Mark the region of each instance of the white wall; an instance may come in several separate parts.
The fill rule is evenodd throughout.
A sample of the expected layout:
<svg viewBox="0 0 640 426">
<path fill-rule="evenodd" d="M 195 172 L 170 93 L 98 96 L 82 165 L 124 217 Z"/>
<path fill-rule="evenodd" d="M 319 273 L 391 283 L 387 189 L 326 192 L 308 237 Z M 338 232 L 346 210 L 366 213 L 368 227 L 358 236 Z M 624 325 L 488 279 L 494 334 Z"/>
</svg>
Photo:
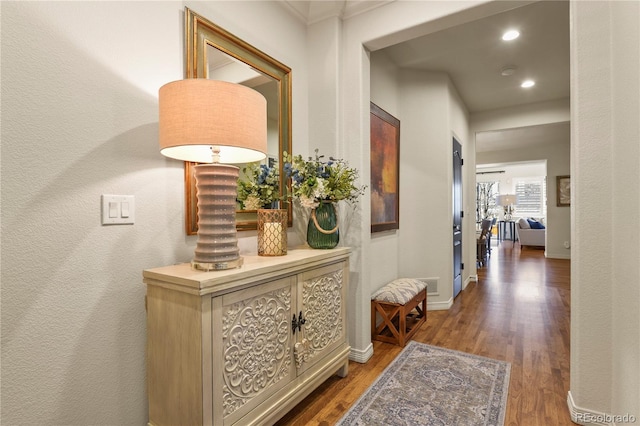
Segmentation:
<svg viewBox="0 0 640 426">
<path fill-rule="evenodd" d="M 442 247 L 452 247 L 451 223 L 452 143 L 453 134 L 465 146 L 468 140 L 468 125 L 466 109 L 447 75 L 442 73 L 430 73 L 397 69 L 384 52 L 371 52 L 371 98 L 373 102 L 401 120 L 400 167 L 400 230 L 371 235 L 370 252 L 372 259 L 371 288 L 376 289 L 397 277 L 439 278 L 437 293 L 430 295 L 430 308 L 447 308 L 452 301 L 452 250 L 448 252 Z M 464 262 L 468 265 L 475 265 L 475 244 L 470 248 L 465 246 Z M 463 270 L 463 281 L 467 280 L 473 268 Z M 465 186 L 464 197 L 470 192 Z M 471 234 L 476 230 L 471 226 Z"/>
<path fill-rule="evenodd" d="M 619 415 L 630 414 L 640 419 L 640 288 L 637 280 L 640 270 L 640 235 L 635 223 L 640 215 L 640 149 L 639 106 L 640 90 L 638 78 L 640 74 L 640 6 L 638 2 L 571 2 L 571 121 L 572 223 L 571 360 L 570 405 L 576 412 L 598 412 Z M 594 220 L 598 222 L 598 229 L 594 231 Z"/>
<path fill-rule="evenodd" d="M 370 56 L 371 60 L 370 74 L 371 73 L 370 85 L 371 101 L 381 108 L 400 120 L 400 153 L 407 149 L 404 145 L 404 139 L 403 118 L 400 114 L 398 94 L 398 69 L 384 52 L 372 52 Z M 399 277 L 399 266 L 400 246 L 398 229 L 371 234 L 369 250 L 371 270 L 371 288 L 376 289 L 389 282 Z M 404 226 L 402 214 L 400 215 L 401 227 Z M 400 185 L 404 187 L 405 183 L 401 178 Z"/>
<path fill-rule="evenodd" d="M 611 3 L 611 23 L 613 52 L 611 63 L 613 71 L 612 90 L 613 115 L 612 119 L 614 144 L 613 161 L 613 233 L 610 238 L 614 241 L 612 254 L 613 266 L 613 291 L 612 342 L 615 349 L 612 355 L 612 413 L 633 413 L 640 420 L 640 287 L 637 280 L 640 275 L 640 228 L 629 224 L 629 218 L 640 218 L 640 122 L 640 28 L 640 2 L 625 4 Z"/>
<path fill-rule="evenodd" d="M 402 135 L 400 179 L 400 209 L 401 223 L 399 234 L 402 253 L 399 262 L 399 275 L 411 277 L 439 277 L 438 287 L 439 295 L 430 298 L 429 303 L 440 302 L 448 304 L 453 294 L 453 283 L 452 190 L 451 130 L 449 126 L 449 105 L 448 77 L 443 73 L 432 73 L 410 70 L 400 70 L 400 109 L 403 120 L 401 131 Z"/>
<path fill-rule="evenodd" d="M 184 77 L 184 2 L 1 2 L 2 36 L 2 400 L 2 424 L 141 425 L 147 422 L 145 363 L 145 325 L 143 269 L 190 260 L 196 239 L 184 235 L 183 164 L 160 156 L 157 143 L 157 91 L 161 84 Z M 280 6 L 261 2 L 189 2 L 188 6 L 293 68 L 293 124 L 294 146 L 307 150 L 307 75 L 305 28 Z M 100 226 L 100 194 L 128 194 L 136 196 L 136 224 L 128 226 Z M 255 250 L 255 236 L 240 234 L 244 251 Z"/>
<path fill-rule="evenodd" d="M 314 118 L 310 122 L 310 145 L 309 152 L 301 152 L 302 156 L 313 155 L 313 150 L 317 148 L 321 154 L 341 157 L 339 143 L 339 138 L 341 119 L 339 103 L 339 85 L 341 61 L 341 21 L 337 17 L 333 17 L 311 25 L 308 31 L 308 50 L 315 54 L 309 56 L 309 79 L 314 83 L 309 86 L 309 115 Z"/>
<path fill-rule="evenodd" d="M 470 117 L 472 134 L 480 132 L 504 129 L 519 128 L 523 127 L 565 122 L 570 121 L 570 103 L 569 99 L 560 99 L 558 100 L 534 103 L 513 107 L 473 113 Z"/>
</svg>

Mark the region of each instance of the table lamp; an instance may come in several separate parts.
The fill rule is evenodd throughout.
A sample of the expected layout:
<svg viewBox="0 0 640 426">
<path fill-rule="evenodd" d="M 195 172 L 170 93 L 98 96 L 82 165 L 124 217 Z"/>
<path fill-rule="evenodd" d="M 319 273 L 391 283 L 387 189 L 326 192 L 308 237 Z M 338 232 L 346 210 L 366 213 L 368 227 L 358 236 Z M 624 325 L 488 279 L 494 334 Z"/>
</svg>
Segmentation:
<svg viewBox="0 0 640 426">
<path fill-rule="evenodd" d="M 517 196 L 513 194 L 505 194 L 503 195 L 498 195 L 496 198 L 496 204 L 504 207 L 504 219 L 510 221 L 512 218 L 513 208 L 513 204 L 517 203 Z"/>
<path fill-rule="evenodd" d="M 191 265 L 193 269 L 206 270 L 222 270 L 240 267 L 243 262 L 239 254 L 235 221 L 237 186 L 239 167 L 228 164 L 248 163 L 262 160 L 266 157 L 267 135 L 266 100 L 261 94 L 250 88 L 238 84 L 215 80 L 199 79 L 185 79 L 166 84 L 159 89 L 159 138 L 160 152 L 169 158 L 200 163 L 209 163 L 195 166 L 198 218 L 197 244 Z"/>
</svg>

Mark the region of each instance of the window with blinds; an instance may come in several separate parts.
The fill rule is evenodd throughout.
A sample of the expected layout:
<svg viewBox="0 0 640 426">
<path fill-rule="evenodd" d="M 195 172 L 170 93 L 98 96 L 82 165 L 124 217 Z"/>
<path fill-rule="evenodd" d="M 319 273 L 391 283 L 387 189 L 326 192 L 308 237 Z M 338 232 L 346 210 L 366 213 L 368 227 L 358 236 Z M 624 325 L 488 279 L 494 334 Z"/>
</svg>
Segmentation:
<svg viewBox="0 0 640 426">
<path fill-rule="evenodd" d="M 540 177 L 538 178 L 520 178 L 514 179 L 515 187 L 515 192 L 517 196 L 516 215 L 521 216 L 546 217 L 546 177 Z"/>
</svg>

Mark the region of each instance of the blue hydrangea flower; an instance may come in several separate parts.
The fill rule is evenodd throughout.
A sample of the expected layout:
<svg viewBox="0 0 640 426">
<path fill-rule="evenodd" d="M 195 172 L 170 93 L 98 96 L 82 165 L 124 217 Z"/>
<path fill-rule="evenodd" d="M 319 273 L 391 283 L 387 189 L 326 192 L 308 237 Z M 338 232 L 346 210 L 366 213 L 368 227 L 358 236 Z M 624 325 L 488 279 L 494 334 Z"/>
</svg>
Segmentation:
<svg viewBox="0 0 640 426">
<path fill-rule="evenodd" d="M 292 173 L 293 173 L 293 169 L 291 163 L 285 163 L 284 166 L 284 171 L 287 177 L 291 177 Z"/>
<path fill-rule="evenodd" d="M 260 173 L 257 177 L 257 181 L 259 185 L 260 185 L 264 184 L 266 180 L 269 173 L 269 168 L 265 165 L 260 165 Z"/>
</svg>

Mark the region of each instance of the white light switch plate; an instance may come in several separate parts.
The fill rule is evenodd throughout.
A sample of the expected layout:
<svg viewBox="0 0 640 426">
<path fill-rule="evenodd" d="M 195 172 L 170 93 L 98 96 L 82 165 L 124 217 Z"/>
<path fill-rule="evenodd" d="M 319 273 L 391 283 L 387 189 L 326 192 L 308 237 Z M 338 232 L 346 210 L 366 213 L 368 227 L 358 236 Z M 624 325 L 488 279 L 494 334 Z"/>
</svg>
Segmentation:
<svg viewBox="0 0 640 426">
<path fill-rule="evenodd" d="M 133 195 L 110 195 L 102 194 L 102 225 L 133 224 L 135 219 L 135 199 Z"/>
</svg>

